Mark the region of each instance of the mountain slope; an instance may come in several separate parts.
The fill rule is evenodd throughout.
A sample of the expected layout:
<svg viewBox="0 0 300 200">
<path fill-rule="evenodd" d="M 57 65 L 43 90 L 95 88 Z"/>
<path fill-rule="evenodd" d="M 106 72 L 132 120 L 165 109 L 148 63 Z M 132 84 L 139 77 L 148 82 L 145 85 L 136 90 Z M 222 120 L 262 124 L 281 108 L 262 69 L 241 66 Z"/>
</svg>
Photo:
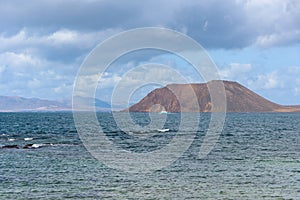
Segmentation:
<svg viewBox="0 0 300 200">
<path fill-rule="evenodd" d="M 28 111 L 32 110 L 41 111 L 54 110 L 52 111 L 59 110 L 70 110 L 69 106 L 63 103 L 56 101 L 47 100 L 35 98 L 26 98 L 15 96 L 14 97 L 8 96 L 0 96 L 0 111 Z"/>
<path fill-rule="evenodd" d="M 67 102 L 63 102 L 48 100 L 36 98 L 27 98 L 15 96 L 0 96 L 0 112 L 10 112 L 31 111 L 70 111 L 72 110 L 71 101 Z M 110 104 L 107 103 L 98 99 L 93 99 L 94 104 L 97 111 L 110 111 Z M 83 102 L 87 101 L 87 98 L 83 97 L 74 97 L 79 101 Z"/>
<path fill-rule="evenodd" d="M 212 112 L 212 106 L 210 94 L 206 83 L 201 84 L 172 84 L 162 88 L 156 89 L 151 92 L 139 102 L 130 107 L 125 111 L 136 112 L 158 112 L 165 110 L 168 112 Z M 260 96 L 247 88 L 236 82 L 223 81 L 226 95 L 227 112 L 300 112 L 300 106 L 283 106 L 272 102 Z M 192 87 L 198 99 L 195 99 L 190 89 L 187 89 Z M 197 101 L 198 105 L 193 103 L 190 102 Z M 173 94 L 174 90 L 178 98 Z M 181 106 L 178 100 L 180 98 Z"/>
</svg>

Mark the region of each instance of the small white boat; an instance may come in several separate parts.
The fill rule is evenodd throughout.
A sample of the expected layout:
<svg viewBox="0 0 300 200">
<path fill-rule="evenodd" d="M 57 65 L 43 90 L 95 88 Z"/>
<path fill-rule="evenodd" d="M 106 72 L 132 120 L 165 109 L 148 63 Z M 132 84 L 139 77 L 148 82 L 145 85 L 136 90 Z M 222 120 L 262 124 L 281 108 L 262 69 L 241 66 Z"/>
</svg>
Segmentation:
<svg viewBox="0 0 300 200">
<path fill-rule="evenodd" d="M 170 130 L 168 129 L 158 129 L 159 132 L 168 132 Z"/>
<path fill-rule="evenodd" d="M 159 113 L 162 114 L 168 114 L 168 112 L 164 110 L 163 110 Z"/>
</svg>

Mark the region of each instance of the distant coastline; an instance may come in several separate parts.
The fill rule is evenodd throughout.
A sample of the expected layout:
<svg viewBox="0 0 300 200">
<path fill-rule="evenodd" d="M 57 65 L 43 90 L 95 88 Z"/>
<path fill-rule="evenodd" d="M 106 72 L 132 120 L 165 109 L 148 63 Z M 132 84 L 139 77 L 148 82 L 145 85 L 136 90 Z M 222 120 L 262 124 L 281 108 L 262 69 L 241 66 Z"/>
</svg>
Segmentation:
<svg viewBox="0 0 300 200">
<path fill-rule="evenodd" d="M 0 96 L 0 112 L 70 112 L 72 111 L 72 107 L 71 102 L 63 102 L 51 100 L 35 98 L 27 98 L 15 96 Z M 94 103 L 96 111 L 102 111 L 106 112 L 111 110 L 111 106 L 107 103 L 98 99 L 91 99 Z M 80 105 L 84 105 L 87 103 L 85 102 L 90 102 L 90 99 L 85 97 L 75 97 L 77 101 L 75 101 L 80 103 Z"/>
<path fill-rule="evenodd" d="M 164 87 L 153 90 L 141 100 L 128 108 L 120 111 L 123 112 L 160 112 L 164 111 L 168 113 L 185 112 L 212 112 L 212 107 L 213 107 L 207 85 L 209 83 L 195 83 L 193 84 L 171 84 Z M 268 100 L 236 82 L 227 81 L 223 81 L 226 95 L 226 102 L 227 112 L 300 112 L 300 105 L 281 105 Z M 0 96 L 0 112 L 73 112 L 71 103 L 35 98 L 30 98 L 6 96 Z M 84 111 L 84 105 L 86 104 L 86 110 L 91 111 L 90 105 L 86 103 L 95 102 L 95 110 L 98 112 L 112 112 L 111 105 L 98 99 L 94 99 L 83 97 L 75 97 L 77 102 L 82 106 Z M 192 107 L 190 101 L 193 101 L 192 95 L 186 92 L 186 87 L 192 87 L 197 97 L 198 104 L 197 108 Z M 172 91 L 173 90 L 179 91 L 180 94 L 184 94 L 180 98 L 185 100 L 184 106 L 180 107 L 179 103 Z"/>
</svg>

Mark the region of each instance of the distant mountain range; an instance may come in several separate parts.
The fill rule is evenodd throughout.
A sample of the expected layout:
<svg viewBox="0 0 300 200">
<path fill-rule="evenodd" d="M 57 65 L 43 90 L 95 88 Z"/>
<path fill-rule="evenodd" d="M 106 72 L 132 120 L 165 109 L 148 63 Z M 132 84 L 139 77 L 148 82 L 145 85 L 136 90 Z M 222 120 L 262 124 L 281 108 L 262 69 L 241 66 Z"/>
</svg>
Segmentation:
<svg viewBox="0 0 300 200">
<path fill-rule="evenodd" d="M 74 96 L 73 103 L 78 106 L 75 106 L 83 110 L 91 110 L 91 106 L 90 105 L 94 103 L 96 111 L 110 111 L 111 109 L 111 105 L 108 103 L 103 101 L 96 98 L 84 97 L 76 96 L 75 98 Z"/>
<path fill-rule="evenodd" d="M 201 83 L 197 84 L 171 84 L 164 87 L 153 90 L 141 100 L 137 103 L 122 111 L 139 112 L 159 112 L 163 111 L 170 112 L 212 112 L 212 103 L 209 91 L 208 90 L 207 83 Z M 226 95 L 226 102 L 227 112 L 300 112 L 300 106 L 285 106 L 274 103 L 260 96 L 237 82 L 223 81 Z M 72 109 L 71 102 L 63 102 L 34 98 L 27 98 L 12 96 L 0 96 L 0 112 L 6 112 L 47 111 L 71 111 Z M 83 97 L 74 97 L 75 102 L 79 104 L 84 109 L 90 110 L 90 103 L 95 103 L 95 107 L 97 111 L 111 111 L 111 105 L 108 103 L 98 99 Z M 177 98 L 172 91 L 176 91 L 179 99 L 183 100 L 180 105 Z M 197 97 L 195 101 L 194 96 L 188 88 L 192 88 Z M 190 102 L 195 102 L 199 104 L 195 108 L 195 104 Z"/>
<path fill-rule="evenodd" d="M 151 92 L 140 101 L 123 111 L 138 112 L 159 112 L 163 111 L 170 112 L 212 112 L 212 103 L 209 91 L 207 85 L 212 81 L 207 83 L 197 84 L 172 84 L 165 87 L 156 89 Z M 223 81 L 226 95 L 227 112 L 300 112 L 300 106 L 285 106 L 274 103 L 260 96 L 247 88 L 236 82 Z M 195 94 L 192 94 L 192 90 L 188 90 L 191 86 Z M 179 103 L 178 98 L 184 101 Z M 176 91 L 176 97 L 172 91 Z M 192 101 L 196 102 L 195 104 L 191 103 Z M 195 101 L 194 97 L 197 98 Z M 198 106 L 196 106 L 198 101 Z"/>
<path fill-rule="evenodd" d="M 71 102 L 65 103 L 67 102 L 62 102 L 50 100 L 41 99 L 37 98 L 27 98 L 15 96 L 0 96 L 0 112 L 12 112 L 33 111 L 71 111 L 72 109 Z M 110 104 L 107 103 L 98 99 L 94 99 L 96 110 L 103 111 L 110 111 Z M 88 99 L 85 97 L 74 97 L 80 100 L 82 102 L 84 102 Z"/>
</svg>

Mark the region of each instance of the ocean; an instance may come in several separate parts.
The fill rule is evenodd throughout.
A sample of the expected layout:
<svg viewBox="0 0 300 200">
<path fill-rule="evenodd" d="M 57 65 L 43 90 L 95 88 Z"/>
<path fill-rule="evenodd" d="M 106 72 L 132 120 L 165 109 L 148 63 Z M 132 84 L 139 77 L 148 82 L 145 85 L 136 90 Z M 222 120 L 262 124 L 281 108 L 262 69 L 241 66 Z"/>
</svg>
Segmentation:
<svg viewBox="0 0 300 200">
<path fill-rule="evenodd" d="M 300 199 L 300 113 L 227 113 L 224 128 L 213 149 L 206 157 L 199 159 L 198 154 L 207 130 L 210 117 L 210 113 L 188 114 L 190 121 L 194 120 L 196 115 L 200 115 L 200 125 L 194 133 L 187 129 L 179 129 L 181 114 L 167 114 L 163 128 L 169 129 L 169 132 L 162 133 L 155 130 L 135 130 L 129 134 L 119 130 L 111 113 L 97 113 L 99 124 L 111 142 L 121 149 L 141 155 L 160 150 L 172 142 L 176 135 L 182 135 L 195 134 L 190 146 L 174 162 L 159 169 L 145 173 L 139 172 L 128 172 L 112 168 L 89 152 L 81 139 L 75 127 L 72 113 L 64 112 L 52 113 L 0 113 L 0 199 L 166 199 Z M 134 122 L 143 127 L 150 123 L 149 113 L 131 113 Z M 139 133 L 144 137 L 134 137 Z"/>
</svg>

